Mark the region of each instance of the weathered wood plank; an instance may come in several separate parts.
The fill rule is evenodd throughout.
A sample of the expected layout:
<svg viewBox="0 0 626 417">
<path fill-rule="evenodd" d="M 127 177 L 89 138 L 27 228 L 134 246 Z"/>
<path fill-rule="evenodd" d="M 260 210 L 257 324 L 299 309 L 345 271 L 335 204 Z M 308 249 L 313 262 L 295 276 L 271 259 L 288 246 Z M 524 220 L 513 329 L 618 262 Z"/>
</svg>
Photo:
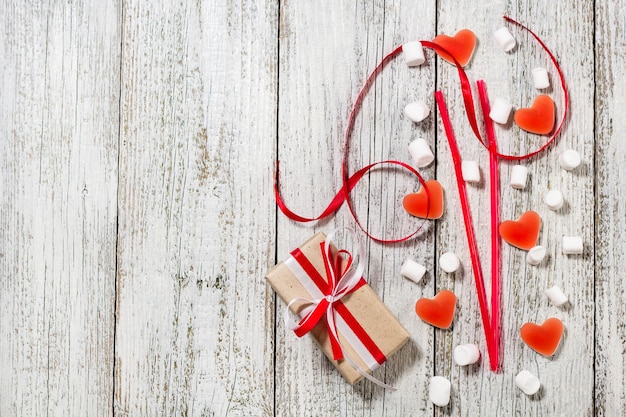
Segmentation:
<svg viewBox="0 0 626 417">
<path fill-rule="evenodd" d="M 595 186 L 596 206 L 596 232 L 595 236 L 596 248 L 595 288 L 596 314 L 596 360 L 595 364 L 596 396 L 596 416 L 620 415 L 626 407 L 625 375 L 626 369 L 624 350 L 626 343 L 625 313 L 626 309 L 626 296 L 623 272 L 626 268 L 626 259 L 624 255 L 626 228 L 626 207 L 624 203 L 626 196 L 625 177 L 626 155 L 622 137 L 626 124 L 621 114 L 626 105 L 626 92 L 623 80 L 623 69 L 626 62 L 626 54 L 623 49 L 626 17 L 621 2 L 598 2 L 595 17 L 596 96 L 595 157 L 597 170 Z"/>
<path fill-rule="evenodd" d="M 53 1 L 44 3 L 4 2 L 0 5 L 2 32 L 0 39 L 1 80 L 0 97 L 0 272 L 3 280 L 0 295 L 0 415 L 79 415 L 108 416 L 112 414 L 115 283 L 116 210 L 121 7 L 119 3 L 90 1 L 74 4 Z"/>
<path fill-rule="evenodd" d="M 428 37 L 434 30 L 434 8 L 407 2 L 334 2 L 324 5 L 285 1 L 281 10 L 279 108 L 279 150 L 284 198 L 295 211 L 307 215 L 319 214 L 341 185 L 341 156 L 344 132 L 351 106 L 368 74 L 385 55 L 404 42 Z M 423 284 L 415 285 L 399 275 L 401 264 L 409 257 L 423 264 L 432 272 L 433 224 L 427 224 L 419 237 L 401 245 L 382 245 L 367 241 L 369 283 L 412 335 L 410 343 L 374 375 L 398 387 L 399 391 L 391 394 L 365 381 L 350 388 L 308 337 L 298 341 L 279 321 L 276 334 L 277 360 L 276 411 L 278 415 L 419 415 L 432 412 L 432 405 L 428 402 L 425 382 L 432 369 L 432 331 L 414 316 L 414 302 L 424 294 L 432 293 L 433 279 L 427 276 Z M 397 159 L 410 163 L 407 145 L 419 136 L 432 137 L 434 125 L 429 121 L 416 126 L 404 117 L 402 110 L 410 101 L 425 100 L 432 96 L 434 84 L 434 68 L 408 69 L 400 57 L 385 68 L 369 91 L 355 125 L 350 155 L 350 172 L 369 163 L 386 159 Z M 361 222 L 375 235 L 391 237 L 406 233 L 421 222 L 407 217 L 401 206 L 402 196 L 419 188 L 416 179 L 393 170 L 376 171 L 353 192 L 353 201 Z M 313 226 L 293 224 L 280 213 L 278 221 L 278 256 L 282 257 L 317 230 L 328 232 L 335 227 L 356 227 L 345 206 L 332 219 Z M 427 178 L 434 174 L 431 168 L 424 171 Z M 284 304 L 279 300 L 276 309 L 284 309 Z"/>
<path fill-rule="evenodd" d="M 502 336 L 504 365 L 501 372 L 494 374 L 489 369 L 470 261 L 455 184 L 451 175 L 451 161 L 444 133 L 440 128 L 438 136 L 438 176 L 447 191 L 448 212 L 437 233 L 437 255 L 449 249 L 457 251 L 463 260 L 464 272 L 450 276 L 440 272 L 437 276 L 437 287 L 453 289 L 459 297 L 458 314 L 452 331 L 436 333 L 436 373 L 452 378 L 453 398 L 449 408 L 437 411 L 436 415 L 593 415 L 593 275 L 593 195 L 586 191 L 593 188 L 593 105 L 588 98 L 593 94 L 592 32 L 587 29 L 593 26 L 593 10 L 589 4 L 547 4 L 539 10 L 523 2 L 500 2 L 479 5 L 473 4 L 462 5 L 442 3 L 438 13 L 438 32 L 452 34 L 465 26 L 475 30 L 480 44 L 467 70 L 471 79 L 485 78 L 491 98 L 502 97 L 512 102 L 516 108 L 528 107 L 538 92 L 533 88 L 530 73 L 533 67 L 542 66 L 549 68 L 553 86 L 557 85 L 556 75 L 545 53 L 527 35 L 510 26 L 520 45 L 508 55 L 500 50 L 491 34 L 505 23 L 499 18 L 502 10 L 527 24 L 540 35 L 556 54 L 571 87 L 570 98 L 574 104 L 565 130 L 556 145 L 538 157 L 522 163 L 529 168 L 529 180 L 525 191 L 514 190 L 508 184 L 512 163 L 501 162 L 501 219 L 515 219 L 531 208 L 541 214 L 543 222 L 539 243 L 548 248 L 548 259 L 538 267 L 527 266 L 524 252 L 503 243 Z M 442 63 L 438 73 L 441 87 L 447 96 L 462 154 L 479 161 L 484 178 L 482 188 L 468 187 L 487 286 L 487 294 L 490 298 L 490 264 L 488 154 L 474 139 L 465 118 L 454 68 Z M 541 322 L 552 316 L 562 318 L 567 330 L 562 345 L 552 359 L 543 358 L 532 351 L 519 339 L 519 330 L 524 321 Z M 538 140 L 513 126 L 496 129 L 501 150 L 512 153 L 528 152 L 537 146 Z M 450 358 L 455 345 L 478 341 L 484 357 L 480 366 L 468 369 L 458 368 Z M 529 399 L 514 384 L 514 376 L 522 369 L 528 369 L 539 377 L 543 384 L 542 393 Z M 558 153 L 572 147 L 581 153 L 585 165 L 573 172 L 562 171 L 557 162 Z M 584 256 L 568 256 L 561 254 L 562 235 L 581 235 L 586 243 Z M 553 285 L 561 287 L 570 298 L 570 306 L 560 309 L 551 305 L 542 291 Z M 560 212 L 551 212 L 543 202 L 543 196 L 551 188 L 560 189 L 568 202 Z M 554 87 L 549 93 L 557 103 L 557 113 L 562 111 L 560 87 Z"/>
<path fill-rule="evenodd" d="M 262 277 L 274 261 L 275 212 L 271 190 L 276 124 L 277 5 L 273 2 L 169 2 L 127 1 L 123 12 L 122 124 L 120 158 L 118 315 L 116 344 L 115 403 L 117 415 L 273 415 L 273 324 L 272 295 Z"/>
</svg>

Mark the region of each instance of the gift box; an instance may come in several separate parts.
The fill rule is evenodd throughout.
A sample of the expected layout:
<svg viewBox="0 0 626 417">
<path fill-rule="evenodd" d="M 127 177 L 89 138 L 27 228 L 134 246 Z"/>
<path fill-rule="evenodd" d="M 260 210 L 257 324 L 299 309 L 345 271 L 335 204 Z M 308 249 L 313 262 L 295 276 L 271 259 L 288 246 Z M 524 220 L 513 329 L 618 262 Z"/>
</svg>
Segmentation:
<svg viewBox="0 0 626 417">
<path fill-rule="evenodd" d="M 332 313 L 340 348 L 344 358 L 337 360 L 337 344 L 329 331 L 328 318 L 323 315 L 309 332 L 328 358 L 351 385 L 364 378 L 357 367 L 369 374 L 382 364 L 408 341 L 409 334 L 366 282 L 361 278 L 357 286 L 338 301 L 331 300 L 321 307 L 326 310 L 328 304 L 332 304 Z M 324 244 L 326 237 L 323 233 L 318 233 L 292 252 L 288 259 L 278 264 L 266 275 L 266 279 L 279 296 L 288 306 L 294 315 L 307 316 L 315 306 L 305 300 L 321 300 L 324 304 L 324 297 L 328 298 L 329 269 L 334 261 L 329 261 L 324 255 Z M 331 252 L 337 254 L 337 249 L 331 244 Z"/>
</svg>

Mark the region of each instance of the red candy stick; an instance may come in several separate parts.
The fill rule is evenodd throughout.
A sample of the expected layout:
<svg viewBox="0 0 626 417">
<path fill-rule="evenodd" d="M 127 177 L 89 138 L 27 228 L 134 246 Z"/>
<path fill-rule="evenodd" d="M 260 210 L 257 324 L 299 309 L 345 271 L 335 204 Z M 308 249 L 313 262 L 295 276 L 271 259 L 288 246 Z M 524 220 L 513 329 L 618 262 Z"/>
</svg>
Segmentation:
<svg viewBox="0 0 626 417">
<path fill-rule="evenodd" d="M 489 319 L 489 313 L 482 269 L 479 257 L 479 253 L 472 221 L 470 208 L 464 181 L 462 175 L 460 154 L 450 120 L 445 100 L 441 91 L 436 91 L 435 97 L 439 110 L 451 151 L 462 210 L 473 270 L 475 278 L 475 283 L 481 314 L 482 321 L 492 369 L 494 369 L 492 358 L 496 358 L 496 366 L 497 364 L 497 348 L 494 344 L 494 340 Z"/>
<path fill-rule="evenodd" d="M 497 155 L 497 144 L 493 122 L 488 116 L 490 112 L 490 107 L 485 82 L 479 79 L 477 83 L 480 100 L 490 152 L 490 193 L 491 225 L 491 256 L 492 266 L 491 283 L 492 287 L 491 298 L 491 327 L 493 339 L 494 351 L 494 355 L 490 355 L 490 364 L 493 371 L 497 370 L 499 363 L 500 323 L 500 317 L 501 309 L 500 305 L 501 297 L 501 263 L 500 240 L 498 231 L 500 221 L 499 218 L 499 173 Z"/>
</svg>

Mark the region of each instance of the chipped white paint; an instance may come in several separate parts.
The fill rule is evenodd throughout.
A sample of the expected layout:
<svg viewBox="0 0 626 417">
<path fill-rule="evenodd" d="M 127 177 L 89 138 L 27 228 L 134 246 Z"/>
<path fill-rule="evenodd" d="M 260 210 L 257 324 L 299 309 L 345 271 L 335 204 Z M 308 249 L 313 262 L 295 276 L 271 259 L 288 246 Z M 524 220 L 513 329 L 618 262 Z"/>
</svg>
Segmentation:
<svg viewBox="0 0 626 417">
<path fill-rule="evenodd" d="M 90 1 L 71 4 L 55 1 L 41 5 L 2 2 L 0 122 L 0 415 L 216 415 L 385 415 L 617 415 L 626 407 L 623 348 L 626 338 L 624 330 L 624 212 L 626 155 L 619 139 L 626 126 L 618 114 L 626 106 L 621 71 L 626 62 L 622 46 L 624 14 L 618 2 L 553 2 L 538 8 L 523 2 L 412 2 L 179 2 L 134 0 L 107 2 Z M 475 142 L 465 120 L 455 69 L 426 52 L 426 63 L 409 69 L 400 58 L 385 67 L 365 100 L 355 126 L 350 159 L 351 170 L 384 158 L 410 162 L 406 145 L 421 136 L 436 152 L 436 162 L 420 172 L 440 180 L 446 193 L 443 219 L 427 223 L 417 239 L 396 246 L 367 242 L 369 282 L 412 335 L 412 341 L 375 374 L 399 388 L 392 394 L 365 382 L 349 387 L 307 337 L 297 340 L 274 315 L 283 306 L 263 280 L 264 272 L 315 231 L 355 224 L 344 207 L 332 220 L 311 226 L 295 224 L 275 213 L 272 186 L 274 160 L 280 157 L 283 194 L 291 209 L 308 216 L 320 213 L 339 187 L 343 133 L 350 106 L 368 73 L 394 46 L 467 27 L 475 31 L 480 43 L 467 69 L 470 79 L 485 78 L 491 97 L 506 97 L 517 107 L 529 105 L 536 94 L 530 72 L 537 67 L 547 67 L 558 107 L 561 92 L 548 59 L 525 34 L 509 26 L 518 46 L 511 53 L 502 52 L 493 37 L 503 11 L 531 25 L 555 52 L 569 81 L 572 112 L 560 141 L 539 157 L 524 163 L 530 174 L 525 190 L 513 190 L 506 184 L 514 162 L 501 162 L 502 219 L 515 219 L 525 210 L 536 209 L 544 219 L 539 243 L 549 249 L 545 260 L 536 267 L 526 265 L 524 252 L 503 244 L 503 371 L 490 373 L 447 141 L 435 112 L 417 125 L 401 115 L 406 104 L 421 100 L 434 110 L 434 88 L 444 91 L 463 157 L 479 164 L 484 175 L 482 186 L 468 187 L 471 207 L 488 207 L 488 154 Z M 376 236 L 397 236 L 419 225 L 398 208 L 403 195 L 418 188 L 412 177 L 386 170 L 373 173 L 352 195 L 360 219 Z M 562 319 L 567 330 L 561 347 L 553 359 L 540 358 L 518 339 L 522 322 L 542 322 L 551 315 Z M 442 289 L 454 290 L 460 301 L 451 331 L 434 331 L 415 317 L 414 301 Z M 537 147 L 536 139 L 510 126 L 496 127 L 501 150 L 517 154 Z M 450 405 L 437 409 L 428 399 L 428 380 L 436 374 L 452 381 Z M 489 281 L 489 210 L 473 210 L 482 261 Z M 454 346 L 476 342 L 483 356 L 478 365 L 460 368 L 452 360 Z M 541 393 L 529 398 L 515 387 L 514 376 L 525 368 L 541 379 Z M 435 259 L 448 250 L 459 254 L 463 268 L 450 276 L 437 269 Z M 418 284 L 402 278 L 399 270 L 406 259 L 414 259 L 429 271 Z M 583 255 L 563 257 L 558 240 L 563 236 L 582 236 L 585 246 Z M 557 156 L 566 149 L 577 149 L 584 163 L 573 171 L 561 170 Z M 542 291 L 557 284 L 569 297 L 566 307 L 553 307 Z M 561 189 L 567 203 L 556 213 L 542 203 L 549 189 Z"/>
</svg>

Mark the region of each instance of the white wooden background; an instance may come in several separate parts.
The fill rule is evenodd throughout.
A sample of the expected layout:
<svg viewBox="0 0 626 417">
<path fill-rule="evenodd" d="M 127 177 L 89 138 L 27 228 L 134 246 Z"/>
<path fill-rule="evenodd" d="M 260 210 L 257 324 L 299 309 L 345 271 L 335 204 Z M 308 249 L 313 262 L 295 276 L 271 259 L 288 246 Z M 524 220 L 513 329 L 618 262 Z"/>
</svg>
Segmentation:
<svg viewBox="0 0 626 417">
<path fill-rule="evenodd" d="M 620 415 L 626 407 L 625 314 L 626 185 L 625 119 L 620 113 L 626 106 L 624 30 L 626 16 L 622 0 L 550 2 L 523 0 L 465 1 L 150 1 L 142 0 L 28 1 L 8 0 L 0 3 L 0 280 L 0 416 L 228 416 L 425 416 L 567 416 Z M 467 72 L 472 80 L 485 78 L 491 97 L 508 97 L 517 107 L 528 104 L 536 94 L 530 83 L 530 69 L 550 63 L 529 37 L 512 28 L 521 46 L 511 55 L 496 48 L 491 33 L 503 25 L 502 13 L 529 24 L 555 52 L 570 86 L 571 113 L 562 136 L 549 151 L 525 163 L 530 171 L 529 186 L 521 192 L 507 186 L 511 163 L 501 162 L 502 219 L 512 219 L 531 208 L 540 212 L 544 220 L 540 242 L 548 247 L 548 260 L 537 268 L 526 265 L 523 252 L 503 244 L 503 370 L 495 375 L 484 364 L 466 369 L 455 366 L 450 355 L 456 344 L 474 342 L 486 353 L 447 141 L 437 117 L 415 126 L 401 115 L 404 105 L 420 98 L 434 108 L 433 91 L 444 90 L 464 157 L 478 160 L 486 175 L 489 155 L 475 142 L 465 122 L 455 70 L 429 54 L 427 65 L 409 70 L 399 59 L 386 68 L 370 91 L 357 120 L 350 162 L 352 169 L 386 158 L 410 161 L 405 146 L 420 135 L 432 142 L 437 163 L 421 172 L 428 178 L 436 177 L 446 189 L 444 217 L 426 227 L 415 240 L 394 246 L 367 242 L 369 282 L 412 335 L 410 343 L 374 374 L 399 388 L 392 394 L 365 382 L 349 387 L 307 337 L 299 341 L 285 329 L 280 319 L 284 305 L 262 279 L 267 270 L 315 231 L 355 224 L 344 208 L 331 220 L 315 225 L 294 224 L 276 210 L 272 190 L 274 162 L 281 159 L 284 197 L 294 210 L 311 216 L 320 212 L 339 186 L 342 137 L 350 107 L 368 72 L 398 44 L 471 27 L 480 42 Z M 418 224 L 400 209 L 401 197 L 417 188 L 413 178 L 386 170 L 375 173 L 353 193 L 358 213 L 373 233 L 393 235 Z M 562 319 L 567 329 L 560 349 L 552 359 L 540 357 L 519 341 L 518 330 L 524 321 L 541 322 L 552 315 Z M 434 330 L 414 316 L 414 301 L 447 287 L 460 297 L 454 324 L 450 331 Z M 484 265 L 489 265 L 488 186 L 468 187 Z M 441 374 L 453 381 L 450 407 L 436 409 L 428 400 L 428 377 Z M 512 128 L 498 130 L 501 149 L 512 153 L 531 149 L 537 141 Z M 544 385 L 541 394 L 528 398 L 515 387 L 513 377 L 522 368 L 537 374 Z M 426 265 L 430 273 L 419 286 L 399 276 L 400 265 L 409 257 Z M 449 276 L 437 270 L 435 259 L 450 249 L 462 257 L 464 272 Z M 567 148 L 577 149 L 585 162 L 574 172 L 559 169 L 557 154 Z M 582 235 L 585 255 L 568 257 L 561 254 L 561 235 Z M 561 189 L 568 203 L 560 212 L 550 212 L 541 201 L 548 188 Z M 570 297 L 570 307 L 558 309 L 550 304 L 542 291 L 555 283 Z"/>
</svg>

